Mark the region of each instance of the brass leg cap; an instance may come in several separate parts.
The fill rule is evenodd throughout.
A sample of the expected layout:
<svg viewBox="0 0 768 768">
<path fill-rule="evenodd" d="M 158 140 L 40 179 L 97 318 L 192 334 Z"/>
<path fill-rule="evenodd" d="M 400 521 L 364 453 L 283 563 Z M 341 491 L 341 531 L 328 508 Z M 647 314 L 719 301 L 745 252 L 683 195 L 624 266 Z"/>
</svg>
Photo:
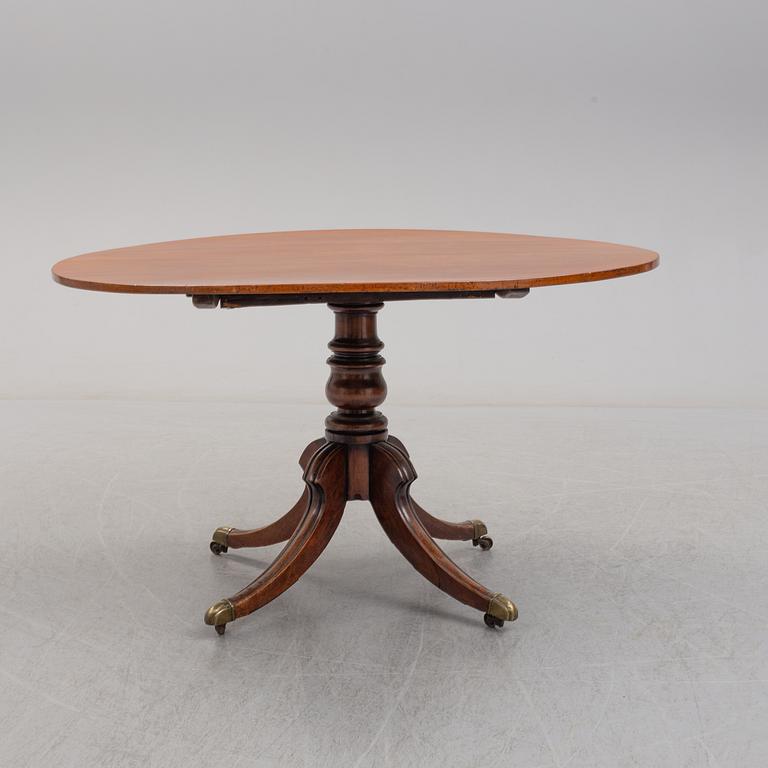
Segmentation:
<svg viewBox="0 0 768 768">
<path fill-rule="evenodd" d="M 224 526 L 216 529 L 213 534 L 211 538 L 213 542 L 225 547 L 228 545 L 228 535 L 234 528 Z"/>
<path fill-rule="evenodd" d="M 488 605 L 487 614 L 502 621 L 515 621 L 518 617 L 518 610 L 514 603 L 506 597 L 500 593 L 496 593 L 492 595 Z"/>
<path fill-rule="evenodd" d="M 233 604 L 227 598 L 216 602 L 210 606 L 206 612 L 204 619 L 205 623 L 216 627 L 222 626 L 235 619 L 235 612 Z"/>
<path fill-rule="evenodd" d="M 483 521 L 479 520 L 471 520 L 470 522 L 473 526 L 473 534 L 472 543 L 475 547 L 479 546 L 481 550 L 489 550 L 493 545 L 493 540 L 487 536 L 487 527 Z"/>
</svg>

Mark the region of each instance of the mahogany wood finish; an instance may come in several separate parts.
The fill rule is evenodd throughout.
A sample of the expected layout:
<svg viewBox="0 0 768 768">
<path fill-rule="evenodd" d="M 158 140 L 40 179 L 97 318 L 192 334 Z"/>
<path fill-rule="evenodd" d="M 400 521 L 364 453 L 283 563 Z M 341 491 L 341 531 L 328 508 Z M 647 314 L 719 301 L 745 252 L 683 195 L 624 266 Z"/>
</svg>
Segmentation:
<svg viewBox="0 0 768 768">
<path fill-rule="evenodd" d="M 234 609 L 234 618 L 245 616 L 271 601 L 295 583 L 319 556 L 330 540 L 340 521 L 346 504 L 345 489 L 346 456 L 343 445 L 327 443 L 315 453 L 304 475 L 309 492 L 309 504 L 297 527 L 286 545 L 274 561 L 259 577 L 229 600 Z"/>
<path fill-rule="evenodd" d="M 213 604 L 205 618 L 222 634 L 227 623 L 260 608 L 293 584 L 325 547 L 339 523 L 347 499 L 369 499 L 378 520 L 393 543 L 423 576 L 459 601 L 483 611 L 498 625 L 517 616 L 509 611 L 491 615 L 495 594 L 470 578 L 438 546 L 432 537 L 480 542 L 477 529 L 487 530 L 479 520 L 453 524 L 434 517 L 410 500 L 409 488 L 416 475 L 403 443 L 387 432 L 387 419 L 376 409 L 386 398 L 386 385 L 381 371 L 385 361 L 380 355 L 383 345 L 377 334 L 377 316 L 381 303 L 330 305 L 335 317 L 335 335 L 329 344 L 332 354 L 328 360 L 331 371 L 326 388 L 328 399 L 337 409 L 326 418 L 326 437 L 308 445 L 301 458 L 306 488 L 304 495 L 286 515 L 264 528 L 247 531 L 225 528 L 216 529 L 211 547 L 216 554 L 227 551 L 227 547 L 262 546 L 290 538 L 285 548 L 261 576 L 234 596 Z M 490 547 L 490 539 L 483 537 L 485 550 Z"/>
<path fill-rule="evenodd" d="M 288 512 L 272 523 L 264 527 L 253 529 L 240 529 L 232 528 L 227 532 L 226 547 L 235 549 L 239 548 L 268 546 L 288 540 L 297 527 L 309 504 L 309 491 L 305 488 L 300 498 Z"/>
<path fill-rule="evenodd" d="M 331 374 L 326 385 L 326 398 L 338 408 L 326 418 L 326 438 L 331 441 L 362 444 L 385 440 L 387 436 L 387 419 L 375 408 L 385 400 L 387 390 L 381 369 L 385 362 L 379 353 L 384 346 L 377 335 L 376 313 L 382 308 L 382 304 L 363 305 L 329 305 L 335 314 L 335 336 L 328 345 L 333 353 L 327 362 L 331 368 Z"/>
<path fill-rule="evenodd" d="M 487 610 L 493 593 L 472 579 L 453 562 L 434 541 L 420 520 L 411 502 L 409 490 L 411 484 L 416 478 L 416 474 L 407 455 L 391 442 L 372 445 L 372 489 L 371 502 L 377 518 L 392 542 L 419 573 L 439 588 L 461 602 L 483 611 Z"/>
<path fill-rule="evenodd" d="M 476 527 L 474 522 L 470 520 L 456 523 L 446 521 L 433 516 L 412 499 L 410 499 L 410 504 L 421 523 L 430 536 L 436 539 L 468 541 L 476 537 Z"/>
<path fill-rule="evenodd" d="M 304 491 L 299 499 L 289 511 L 280 518 L 267 526 L 255 529 L 243 530 L 232 528 L 227 531 L 225 546 L 229 548 L 259 547 L 266 546 L 285 541 L 293 534 L 306 510 L 309 503 L 309 489 L 305 487 Z M 299 460 L 299 464 L 305 472 L 309 462 L 316 451 L 325 444 L 325 440 L 320 438 L 307 446 Z"/>
<path fill-rule="evenodd" d="M 270 233 L 168 242 L 87 254 L 60 262 L 52 268 L 55 280 L 73 287 L 116 292 L 189 294 L 197 307 L 235 307 L 326 302 L 336 317 L 325 394 L 335 409 L 325 420 L 325 437 L 310 443 L 300 458 L 306 490 L 291 510 L 266 527 L 244 530 L 225 527 L 215 530 L 210 548 L 217 554 L 236 548 L 287 542 L 272 564 L 258 578 L 231 598 L 219 600 L 209 608 L 204 619 L 223 635 L 227 623 L 259 609 L 290 587 L 317 559 L 336 530 L 348 499 L 370 500 L 374 513 L 390 540 L 421 575 L 459 601 L 484 612 L 485 623 L 493 628 L 518 617 L 513 602 L 473 580 L 436 544 L 435 539 L 470 540 L 485 551 L 493 545 L 481 520 L 451 523 L 432 516 L 410 498 L 410 486 L 417 476 L 404 445 L 388 432 L 387 419 L 378 409 L 387 395 L 376 316 L 385 301 L 424 298 L 504 298 L 524 296 L 530 287 L 605 279 L 647 271 L 656 266 L 659 257 L 651 251 L 607 243 L 491 233 L 417 230 L 329 230 L 323 231 Z"/>
<path fill-rule="evenodd" d="M 427 531 L 433 538 L 447 540 L 457 540 L 466 541 L 475 538 L 477 531 L 476 521 L 472 520 L 456 523 L 449 522 L 433 516 L 411 498 L 410 502 L 417 516 Z M 396 436 L 389 435 L 389 442 L 395 445 L 405 457 L 409 459 L 409 454 L 404 444 Z"/>
<path fill-rule="evenodd" d="M 659 255 L 649 250 L 603 242 L 486 232 L 383 230 L 331 230 L 263 233 L 173 241 L 89 253 L 61 261 L 53 267 L 54 280 L 72 287 L 111 292 L 205 294 L 211 295 L 248 294 L 387 293 L 489 291 L 599 280 L 644 272 L 656 266 Z"/>
</svg>

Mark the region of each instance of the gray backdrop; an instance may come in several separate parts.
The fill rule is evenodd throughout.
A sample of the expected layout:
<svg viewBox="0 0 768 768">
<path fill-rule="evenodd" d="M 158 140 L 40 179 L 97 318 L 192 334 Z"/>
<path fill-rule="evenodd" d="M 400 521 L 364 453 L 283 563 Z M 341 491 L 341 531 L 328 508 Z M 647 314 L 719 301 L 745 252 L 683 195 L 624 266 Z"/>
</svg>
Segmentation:
<svg viewBox="0 0 768 768">
<path fill-rule="evenodd" d="M 47 273 L 52 261 L 81 252 L 129 244 L 221 233 L 303 228 L 418 227 L 513 231 L 624 242 L 660 250 L 663 268 L 651 274 L 604 283 L 537 289 L 525 301 L 421 302 L 389 305 L 380 317 L 392 401 L 452 403 L 547 403 L 767 405 L 764 290 L 768 280 L 765 245 L 768 108 L 766 104 L 766 5 L 759 2 L 387 2 L 145 2 L 115 3 L 1 0 L 0 278 L 3 286 L 0 395 L 8 397 L 172 397 L 320 401 L 331 318 L 324 306 L 209 312 L 194 310 L 186 298 L 96 294 L 57 287 Z"/>
</svg>

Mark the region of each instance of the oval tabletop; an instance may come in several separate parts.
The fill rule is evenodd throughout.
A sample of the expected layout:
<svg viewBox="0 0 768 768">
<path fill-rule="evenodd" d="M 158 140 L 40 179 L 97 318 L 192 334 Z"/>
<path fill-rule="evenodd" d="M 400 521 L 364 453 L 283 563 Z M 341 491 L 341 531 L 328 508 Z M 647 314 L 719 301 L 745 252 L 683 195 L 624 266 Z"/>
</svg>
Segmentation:
<svg viewBox="0 0 768 768">
<path fill-rule="evenodd" d="M 59 261 L 52 269 L 55 281 L 72 287 L 110 292 L 208 294 L 284 294 L 503 290 L 599 280 L 645 272 L 658 265 L 658 255 L 646 249 L 595 241 L 467 231 L 362 229 L 276 232 L 210 237 L 164 242 L 89 253 Z"/>
</svg>

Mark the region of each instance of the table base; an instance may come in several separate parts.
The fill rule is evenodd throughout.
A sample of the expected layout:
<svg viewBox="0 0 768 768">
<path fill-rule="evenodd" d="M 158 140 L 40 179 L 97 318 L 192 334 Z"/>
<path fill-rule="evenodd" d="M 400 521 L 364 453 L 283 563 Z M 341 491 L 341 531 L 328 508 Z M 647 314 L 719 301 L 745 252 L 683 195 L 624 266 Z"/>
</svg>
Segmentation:
<svg viewBox="0 0 768 768">
<path fill-rule="evenodd" d="M 301 497 L 287 513 L 266 527 L 248 530 L 223 527 L 215 529 L 210 546 L 216 556 L 235 548 L 265 546 L 286 541 L 285 547 L 261 575 L 234 596 L 215 602 L 205 614 L 205 621 L 223 635 L 227 624 L 264 606 L 292 586 L 317 559 L 334 534 L 348 500 L 368 499 L 386 535 L 419 573 L 450 596 L 484 613 L 485 624 L 495 628 L 517 618 L 517 608 L 508 598 L 479 584 L 454 563 L 434 540 L 469 540 L 483 551 L 494 545 L 480 519 L 454 523 L 432 516 L 410 497 L 410 486 L 417 476 L 403 443 L 387 432 L 387 420 L 376 408 L 386 397 L 386 386 L 381 371 L 384 361 L 379 353 L 383 346 L 376 333 L 376 313 L 383 307 L 381 303 L 329 304 L 336 316 L 336 335 L 329 345 L 333 353 L 328 361 L 332 372 L 325 390 L 329 401 L 338 407 L 326 420 L 326 436 L 309 444 L 300 458 L 305 488 Z"/>
</svg>

